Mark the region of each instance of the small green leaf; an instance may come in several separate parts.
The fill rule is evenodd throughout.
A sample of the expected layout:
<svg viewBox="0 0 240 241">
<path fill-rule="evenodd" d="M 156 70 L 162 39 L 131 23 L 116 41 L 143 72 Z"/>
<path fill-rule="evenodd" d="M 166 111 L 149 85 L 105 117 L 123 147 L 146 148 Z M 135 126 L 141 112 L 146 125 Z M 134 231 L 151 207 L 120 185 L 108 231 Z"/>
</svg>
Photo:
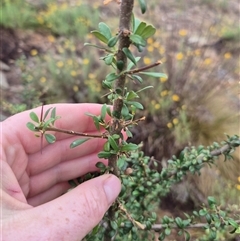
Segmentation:
<svg viewBox="0 0 240 241">
<path fill-rule="evenodd" d="M 100 129 L 100 125 L 99 122 L 100 122 L 98 117 L 96 116 L 94 116 L 92 117 L 96 128 L 99 132 Z"/>
<path fill-rule="evenodd" d="M 117 36 L 113 36 L 115 37 L 110 38 L 107 43 L 108 47 L 114 47 L 118 41 L 119 37 Z"/>
<path fill-rule="evenodd" d="M 216 201 L 214 197 L 209 196 L 208 199 L 208 205 L 210 206 L 217 203 L 216 202 Z"/>
<path fill-rule="evenodd" d="M 127 71 L 128 71 L 133 68 L 134 64 L 133 62 L 130 62 L 127 67 Z M 136 57 L 135 60 L 137 62 L 142 58 L 140 57 Z"/>
<path fill-rule="evenodd" d="M 119 149 L 118 145 L 112 136 L 109 136 L 108 139 L 108 141 L 110 145 L 115 151 L 119 151 Z"/>
<path fill-rule="evenodd" d="M 44 117 L 42 121 L 44 121 L 46 118 L 48 114 L 52 108 L 53 107 L 50 108 L 45 112 Z"/>
<path fill-rule="evenodd" d="M 103 150 L 106 152 L 109 152 L 110 150 L 110 145 L 108 141 L 106 142 L 105 142 Z"/>
<path fill-rule="evenodd" d="M 145 47 L 146 45 L 146 41 L 140 36 L 135 34 L 131 34 L 129 37 L 132 42 L 138 45 Z"/>
<path fill-rule="evenodd" d="M 118 60 L 116 64 L 116 65 L 118 69 L 118 70 L 122 71 L 124 67 L 124 62 L 122 60 Z"/>
<path fill-rule="evenodd" d="M 48 143 L 52 144 L 53 143 L 56 141 L 56 137 L 52 134 L 44 134 L 45 138 L 46 139 Z"/>
<path fill-rule="evenodd" d="M 35 122 L 39 123 L 39 119 L 37 115 L 35 114 L 37 113 L 31 112 L 30 114 L 30 118 Z"/>
<path fill-rule="evenodd" d="M 132 100 L 136 98 L 140 98 L 139 97 L 136 93 L 137 92 L 131 91 L 127 93 L 126 96 L 126 100 L 128 101 Z"/>
<path fill-rule="evenodd" d="M 131 131 L 127 129 L 126 132 L 127 135 L 130 139 L 131 137 L 132 139 L 133 135 Z"/>
<path fill-rule="evenodd" d="M 186 241 L 190 241 L 190 236 L 189 231 L 188 233 L 185 229 L 184 232 L 185 239 Z"/>
<path fill-rule="evenodd" d="M 121 113 L 123 117 L 127 117 L 129 115 L 129 111 L 127 106 L 124 104 L 123 105 L 121 112 Z"/>
<path fill-rule="evenodd" d="M 104 59 L 105 64 L 107 65 L 111 65 L 113 61 L 114 57 L 114 55 L 112 54 L 108 54 L 110 55 L 107 55 Z"/>
<path fill-rule="evenodd" d="M 56 119 L 51 118 L 45 122 L 43 128 L 44 129 L 45 129 L 51 125 L 55 120 Z"/>
<path fill-rule="evenodd" d="M 119 77 L 116 73 L 111 73 L 107 75 L 105 79 L 105 80 L 109 82 L 113 81 Z"/>
<path fill-rule="evenodd" d="M 240 227 L 237 222 L 236 223 L 233 219 L 229 219 L 228 221 L 229 225 L 230 225 L 237 229 L 240 228 Z"/>
<path fill-rule="evenodd" d="M 147 25 L 145 22 L 141 22 L 138 26 L 138 27 L 134 33 L 135 34 L 140 35 L 140 37 L 143 31 Z"/>
<path fill-rule="evenodd" d="M 180 217 L 176 217 L 175 220 L 175 222 L 179 228 L 183 228 L 183 223 L 181 218 Z"/>
<path fill-rule="evenodd" d="M 139 2 L 139 3 L 141 10 L 142 14 L 144 14 L 146 12 L 147 8 L 146 1 L 144 0 L 138 0 Z"/>
<path fill-rule="evenodd" d="M 135 59 L 135 58 L 132 53 L 129 49 L 125 47 L 125 48 L 122 49 L 122 50 L 129 60 L 130 59 L 134 64 L 135 66 L 137 63 Z"/>
<path fill-rule="evenodd" d="M 127 103 L 134 106 L 138 109 L 144 109 L 143 105 L 141 103 L 132 101 L 128 101 Z"/>
<path fill-rule="evenodd" d="M 101 162 L 97 162 L 96 165 L 97 168 L 102 169 L 106 169 L 106 165 L 105 164 Z"/>
<path fill-rule="evenodd" d="M 103 34 L 96 30 L 91 31 L 91 33 L 98 39 L 106 44 L 108 43 L 108 40 Z"/>
<path fill-rule="evenodd" d="M 74 148 L 82 144 L 92 138 L 81 138 L 83 139 L 78 139 L 74 141 L 70 144 L 70 148 Z"/>
<path fill-rule="evenodd" d="M 164 232 L 165 232 L 165 236 L 166 234 L 167 236 L 171 234 L 171 229 L 170 228 L 166 228 Z"/>
<path fill-rule="evenodd" d="M 108 115 L 111 117 L 112 116 L 110 107 L 108 105 L 106 109 Z"/>
<path fill-rule="evenodd" d="M 51 118 L 55 119 L 56 115 L 56 107 L 54 107 L 51 112 Z"/>
<path fill-rule="evenodd" d="M 207 210 L 203 209 L 202 208 L 199 212 L 200 217 L 201 216 L 205 216 L 207 214 Z"/>
<path fill-rule="evenodd" d="M 133 143 L 128 143 L 124 144 L 121 148 L 121 151 L 133 151 L 138 149 L 139 148 L 138 145 L 137 145 Z"/>
<path fill-rule="evenodd" d="M 141 34 L 142 39 L 143 38 L 146 39 L 154 35 L 156 31 L 156 27 L 155 29 L 152 25 L 148 25 L 143 31 Z"/>
<path fill-rule="evenodd" d="M 101 46 L 99 46 L 92 44 L 88 43 L 84 43 L 84 46 L 89 46 L 94 47 L 100 49 L 109 51 L 109 50 Z"/>
<path fill-rule="evenodd" d="M 103 104 L 101 110 L 101 119 L 104 120 L 106 116 L 107 110 L 107 105 L 105 104 Z"/>
<path fill-rule="evenodd" d="M 99 29 L 102 34 L 109 40 L 112 36 L 111 31 L 108 25 L 103 22 L 100 22 L 98 26 L 99 26 Z"/>
<path fill-rule="evenodd" d="M 29 122 L 26 124 L 26 125 L 28 129 L 32 131 L 37 131 L 35 129 L 35 125 L 33 123 Z"/>
<path fill-rule="evenodd" d="M 139 82 L 140 83 L 144 82 L 143 81 L 143 80 L 140 76 L 136 75 L 131 75 L 132 79 L 133 79 Z"/>
<path fill-rule="evenodd" d="M 105 158 L 106 159 L 112 156 L 112 153 L 104 151 L 102 151 L 98 153 L 98 157 L 101 158 Z"/>
<path fill-rule="evenodd" d="M 135 92 L 138 93 L 150 88 L 153 88 L 153 86 L 147 86 Z"/>
<path fill-rule="evenodd" d="M 153 77 L 157 77 L 158 79 L 158 77 L 161 78 L 159 77 L 163 78 L 167 78 L 167 75 L 163 73 L 153 72 L 139 72 L 139 74 L 141 74 Z"/>
</svg>

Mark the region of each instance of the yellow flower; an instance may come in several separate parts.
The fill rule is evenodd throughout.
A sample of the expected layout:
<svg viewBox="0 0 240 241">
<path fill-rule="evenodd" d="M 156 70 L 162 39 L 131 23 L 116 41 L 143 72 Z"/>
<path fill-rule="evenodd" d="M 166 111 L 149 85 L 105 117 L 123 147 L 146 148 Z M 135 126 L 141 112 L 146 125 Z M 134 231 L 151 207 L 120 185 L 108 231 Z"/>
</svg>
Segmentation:
<svg viewBox="0 0 240 241">
<path fill-rule="evenodd" d="M 160 109 L 160 107 L 161 107 L 159 103 L 155 104 L 154 108 L 156 109 Z"/>
<path fill-rule="evenodd" d="M 180 121 L 176 118 L 174 118 L 172 122 L 173 122 L 174 125 L 177 125 L 179 122 Z"/>
<path fill-rule="evenodd" d="M 173 126 L 172 123 L 168 122 L 170 123 L 167 123 L 167 126 L 170 130 Z"/>
<path fill-rule="evenodd" d="M 182 29 L 180 30 L 179 31 L 179 35 L 183 37 L 187 35 L 188 31 L 186 29 Z"/>
<path fill-rule="evenodd" d="M 152 44 L 153 43 L 153 39 L 152 38 L 148 38 L 147 41 L 148 44 Z"/>
<path fill-rule="evenodd" d="M 160 43 L 158 42 L 154 42 L 153 45 L 153 47 L 158 48 L 160 48 Z"/>
<path fill-rule="evenodd" d="M 165 82 L 169 79 L 165 77 L 162 77 L 158 79 L 160 79 L 160 82 L 164 83 Z"/>
<path fill-rule="evenodd" d="M 33 80 L 33 76 L 29 75 L 27 77 L 27 81 L 29 81 L 29 82 Z"/>
<path fill-rule="evenodd" d="M 58 68 L 62 68 L 64 65 L 65 64 L 61 61 L 58 61 L 56 64 Z"/>
<path fill-rule="evenodd" d="M 41 83 L 45 83 L 46 82 L 46 78 L 45 77 L 41 77 L 40 80 Z"/>
<path fill-rule="evenodd" d="M 145 65 L 149 65 L 151 63 L 151 59 L 147 57 L 145 57 L 144 56 L 143 61 Z"/>
<path fill-rule="evenodd" d="M 184 56 L 182 52 L 180 52 L 176 54 L 176 59 L 178 60 L 182 60 Z"/>
<path fill-rule="evenodd" d="M 35 49 L 32 49 L 30 52 L 30 53 L 32 56 L 36 56 L 38 53 L 39 52 Z"/>
<path fill-rule="evenodd" d="M 155 105 L 156 103 L 155 99 L 154 101 L 153 99 L 151 102 L 152 105 Z"/>
<path fill-rule="evenodd" d="M 43 24 L 44 22 L 44 20 L 42 16 L 37 16 L 37 20 L 39 24 Z"/>
<path fill-rule="evenodd" d="M 183 105 L 181 106 L 182 110 L 186 110 L 187 109 L 186 105 Z"/>
<path fill-rule="evenodd" d="M 238 178 L 238 182 L 240 182 L 240 175 Z"/>
<path fill-rule="evenodd" d="M 172 97 L 172 100 L 176 102 L 178 102 L 180 99 L 181 98 L 177 95 L 175 93 Z"/>
<path fill-rule="evenodd" d="M 83 63 L 84 65 L 88 65 L 89 63 L 89 59 L 85 58 L 84 60 L 83 58 Z"/>
<path fill-rule="evenodd" d="M 75 77 L 77 74 L 77 72 L 73 70 L 70 72 L 70 73 L 72 77 Z"/>
<path fill-rule="evenodd" d="M 165 90 L 163 91 L 159 94 L 163 97 L 167 95 L 168 95 L 168 90 Z"/>
<path fill-rule="evenodd" d="M 150 45 L 150 46 L 147 47 L 148 52 L 153 52 L 154 51 L 154 47 Z"/>
<path fill-rule="evenodd" d="M 72 67 L 73 61 L 72 59 L 68 59 L 67 62 L 67 63 L 70 67 L 71 65 Z"/>
<path fill-rule="evenodd" d="M 233 55 L 229 52 L 228 52 L 224 54 L 224 58 L 226 59 L 230 59 L 232 56 Z"/>
<path fill-rule="evenodd" d="M 97 76 L 93 73 L 89 73 L 88 77 L 91 79 L 95 79 L 96 77 Z"/>
<path fill-rule="evenodd" d="M 50 35 L 48 37 L 48 41 L 52 43 L 54 43 L 56 39 L 55 38 L 54 36 Z"/>
<path fill-rule="evenodd" d="M 79 87 L 76 85 L 73 86 L 73 91 L 76 92 L 78 92 L 79 91 Z"/>
<path fill-rule="evenodd" d="M 161 46 L 159 48 L 159 52 L 161 55 L 165 53 L 165 48 Z"/>
<path fill-rule="evenodd" d="M 239 191 L 240 189 L 240 185 L 238 185 L 240 184 L 236 185 L 236 187 Z"/>
<path fill-rule="evenodd" d="M 204 60 L 204 64 L 207 65 L 211 64 L 212 63 L 212 59 L 211 58 L 207 58 Z"/>
<path fill-rule="evenodd" d="M 201 54 L 201 50 L 200 49 L 196 49 L 194 52 L 195 55 L 198 56 Z"/>
</svg>

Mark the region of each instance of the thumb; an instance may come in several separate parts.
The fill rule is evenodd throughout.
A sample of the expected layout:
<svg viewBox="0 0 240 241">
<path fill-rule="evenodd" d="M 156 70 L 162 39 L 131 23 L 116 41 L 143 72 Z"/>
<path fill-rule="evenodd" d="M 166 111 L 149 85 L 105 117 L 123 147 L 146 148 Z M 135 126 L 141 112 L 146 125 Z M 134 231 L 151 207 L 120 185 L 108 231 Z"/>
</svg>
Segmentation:
<svg viewBox="0 0 240 241">
<path fill-rule="evenodd" d="M 104 175 L 90 180 L 82 184 L 60 197 L 43 205 L 34 208 L 37 216 L 35 220 L 39 223 L 38 227 L 40 240 L 65 240 L 78 241 L 84 238 L 101 220 L 104 214 L 108 209 L 119 193 L 121 188 L 121 183 L 117 177 L 109 174 L 110 175 Z M 44 232 L 45 237 L 42 236 Z"/>
</svg>

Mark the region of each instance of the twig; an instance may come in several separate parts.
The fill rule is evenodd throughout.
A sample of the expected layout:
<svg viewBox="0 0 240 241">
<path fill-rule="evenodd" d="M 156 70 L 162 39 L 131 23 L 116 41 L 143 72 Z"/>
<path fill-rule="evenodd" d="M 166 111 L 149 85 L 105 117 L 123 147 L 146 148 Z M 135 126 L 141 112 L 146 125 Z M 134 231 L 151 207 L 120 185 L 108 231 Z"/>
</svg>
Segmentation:
<svg viewBox="0 0 240 241">
<path fill-rule="evenodd" d="M 35 127 L 35 130 L 38 131 L 42 132 L 43 134 L 43 132 L 48 131 L 52 131 L 68 134 L 70 135 L 81 136 L 96 138 L 104 138 L 102 139 L 108 138 L 108 134 L 107 133 L 103 133 L 98 135 L 90 134 L 81 132 L 77 132 L 72 130 L 58 129 L 60 128 L 50 127 L 44 128 L 44 131 L 41 129 L 43 128 Z"/>
<path fill-rule="evenodd" d="M 158 61 L 154 63 L 149 65 L 145 66 L 135 69 L 124 72 L 126 74 L 132 74 L 141 72 L 145 70 L 147 70 L 154 67 L 160 65 L 158 64 L 162 64 L 162 62 L 160 61 Z"/>
</svg>

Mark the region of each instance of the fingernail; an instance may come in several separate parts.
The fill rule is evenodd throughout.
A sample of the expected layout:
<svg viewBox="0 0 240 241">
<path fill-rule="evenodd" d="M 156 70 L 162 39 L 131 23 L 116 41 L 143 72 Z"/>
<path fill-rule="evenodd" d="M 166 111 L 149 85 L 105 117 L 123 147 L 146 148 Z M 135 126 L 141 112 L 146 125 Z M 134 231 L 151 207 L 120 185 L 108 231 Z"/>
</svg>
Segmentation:
<svg viewBox="0 0 240 241">
<path fill-rule="evenodd" d="M 121 184 L 119 179 L 115 176 L 110 174 L 104 182 L 103 186 L 108 202 L 109 205 L 111 205 L 117 197 L 120 192 L 121 188 Z"/>
</svg>

